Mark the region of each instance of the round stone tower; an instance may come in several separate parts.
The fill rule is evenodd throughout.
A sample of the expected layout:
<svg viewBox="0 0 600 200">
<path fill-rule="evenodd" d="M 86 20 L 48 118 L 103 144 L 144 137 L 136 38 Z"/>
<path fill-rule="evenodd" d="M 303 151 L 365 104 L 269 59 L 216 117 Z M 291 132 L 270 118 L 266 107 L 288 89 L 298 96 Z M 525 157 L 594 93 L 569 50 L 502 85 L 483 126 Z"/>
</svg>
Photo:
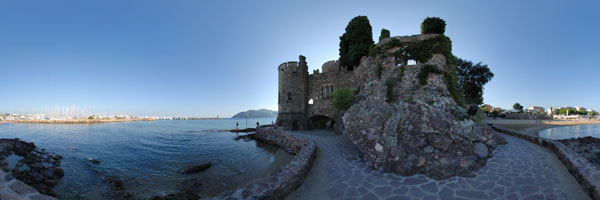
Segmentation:
<svg viewBox="0 0 600 200">
<path fill-rule="evenodd" d="M 280 127 L 283 127 L 287 130 L 307 130 L 308 128 L 307 110 L 308 104 L 308 69 L 305 56 L 299 55 L 299 62 L 290 62 L 282 63 L 278 68 L 278 115 L 276 124 Z"/>
</svg>

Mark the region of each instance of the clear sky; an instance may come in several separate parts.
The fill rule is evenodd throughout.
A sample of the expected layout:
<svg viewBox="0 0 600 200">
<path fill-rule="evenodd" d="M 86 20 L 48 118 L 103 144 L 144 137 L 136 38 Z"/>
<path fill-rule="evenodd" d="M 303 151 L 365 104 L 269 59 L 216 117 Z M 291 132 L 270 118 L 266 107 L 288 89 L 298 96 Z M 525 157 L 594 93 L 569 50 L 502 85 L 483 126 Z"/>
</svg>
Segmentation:
<svg viewBox="0 0 600 200">
<path fill-rule="evenodd" d="M 418 34 L 421 21 L 428 16 L 439 16 L 447 21 L 446 33 L 453 41 L 453 53 L 459 57 L 488 65 L 496 77 L 484 87 L 484 101 L 494 106 L 509 108 L 516 102 L 529 106 L 579 105 L 600 110 L 599 76 L 600 72 L 600 34 L 598 1 L 550 1 L 546 0 L 522 1 L 360 1 L 352 0 L 336 1 L 151 1 L 147 0 L 131 1 L 100 1 L 60 0 L 54 1 L 0 0 L 0 113 L 13 112 L 44 112 L 47 107 L 77 105 L 95 112 L 117 112 L 141 115 L 196 116 L 203 117 L 216 116 L 229 117 L 239 111 L 258 108 L 277 109 L 277 67 L 280 63 L 298 59 L 299 54 L 305 55 L 311 71 L 320 67 L 325 61 L 338 59 L 339 38 L 350 19 L 358 15 L 367 15 L 374 30 L 374 39 L 378 38 L 381 28 L 390 29 L 392 36 Z"/>
</svg>

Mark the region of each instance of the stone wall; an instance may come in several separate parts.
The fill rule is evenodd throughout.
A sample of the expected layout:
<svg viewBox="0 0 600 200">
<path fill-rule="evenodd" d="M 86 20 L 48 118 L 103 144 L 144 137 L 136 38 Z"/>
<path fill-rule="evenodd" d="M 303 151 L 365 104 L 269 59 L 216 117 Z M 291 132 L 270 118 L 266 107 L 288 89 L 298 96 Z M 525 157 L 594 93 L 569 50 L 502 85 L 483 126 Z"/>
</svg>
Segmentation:
<svg viewBox="0 0 600 200">
<path fill-rule="evenodd" d="M 309 119 L 309 124 L 311 124 L 311 117 L 320 115 L 328 117 L 334 120 L 335 129 L 341 134 L 341 129 L 343 112 L 333 109 L 331 103 L 332 99 L 329 93 L 329 97 L 325 91 L 328 88 L 332 88 L 334 92 L 342 88 L 349 88 L 353 90 L 355 87 L 354 81 L 355 79 L 353 71 L 333 71 L 331 72 L 313 74 L 309 75 L 309 79 L 308 98 L 313 100 L 313 104 L 308 104 L 307 116 Z M 310 128 L 315 128 L 314 126 Z"/>
<path fill-rule="evenodd" d="M 544 147 L 554 152 L 573 176 L 574 176 L 587 194 L 594 199 L 600 199 L 600 170 L 582 156 L 570 149 L 569 149 L 560 142 L 540 137 L 530 135 L 511 130 L 500 128 L 490 124 L 490 126 L 495 130 L 510 135 L 524 139 Z"/>
<path fill-rule="evenodd" d="M 280 129 L 268 128 L 258 128 L 255 135 L 257 140 L 282 147 L 287 151 L 295 155 L 290 163 L 271 173 L 265 177 L 240 186 L 233 190 L 225 192 L 215 197 L 208 199 L 282 199 L 289 194 L 297 189 L 301 185 L 308 174 L 316 157 L 316 144 L 314 141 L 298 137 L 288 133 Z"/>
</svg>

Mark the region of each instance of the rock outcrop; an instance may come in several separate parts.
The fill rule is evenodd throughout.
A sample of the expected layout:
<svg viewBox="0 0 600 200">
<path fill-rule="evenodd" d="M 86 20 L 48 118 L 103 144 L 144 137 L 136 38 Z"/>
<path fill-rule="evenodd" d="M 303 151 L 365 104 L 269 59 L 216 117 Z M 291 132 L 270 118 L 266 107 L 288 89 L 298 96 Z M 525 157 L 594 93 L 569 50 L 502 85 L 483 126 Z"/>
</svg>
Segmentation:
<svg viewBox="0 0 600 200">
<path fill-rule="evenodd" d="M 6 181 L 11 181 L 12 179 L 16 179 L 36 189 L 39 193 L 54 196 L 57 194 L 51 189 L 57 185 L 58 180 L 64 176 L 64 170 L 60 166 L 60 162 L 62 156 L 47 152 L 43 149 L 39 150 L 33 143 L 22 141 L 18 139 L 0 139 L 0 171 L 4 171 L 9 174 Z"/>
<path fill-rule="evenodd" d="M 396 64 L 396 59 L 390 56 L 364 57 L 355 73 L 360 91 L 356 97 L 354 103 L 343 115 L 344 133 L 362 153 L 368 163 L 377 170 L 387 172 L 395 172 L 405 176 L 420 173 L 435 179 L 442 179 L 480 168 L 484 165 L 491 152 L 496 146 L 494 135 L 487 125 L 476 123 L 469 119 L 466 110 L 457 104 L 448 89 L 444 73 L 451 69 L 443 55 L 435 54 L 425 63 L 419 63 L 414 65 Z M 425 73 L 426 84 L 420 83 L 418 77 L 424 67 L 430 67 L 436 66 L 433 73 Z M 432 37 L 425 35 L 420 40 Z"/>
</svg>

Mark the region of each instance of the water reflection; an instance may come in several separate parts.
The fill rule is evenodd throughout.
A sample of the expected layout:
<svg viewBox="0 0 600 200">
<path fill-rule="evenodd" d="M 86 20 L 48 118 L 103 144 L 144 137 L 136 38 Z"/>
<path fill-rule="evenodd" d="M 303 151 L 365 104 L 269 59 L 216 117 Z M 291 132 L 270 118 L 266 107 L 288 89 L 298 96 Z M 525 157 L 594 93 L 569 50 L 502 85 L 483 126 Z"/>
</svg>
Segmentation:
<svg viewBox="0 0 600 200">
<path fill-rule="evenodd" d="M 282 149 L 263 143 L 254 141 L 234 140 L 235 133 L 217 131 L 231 128 L 237 121 L 229 119 L 221 120 L 196 120 L 110 123 L 100 124 L 0 124 L 0 138 L 18 138 L 35 143 L 39 147 L 64 156 L 61 166 L 65 169 L 65 176 L 56 187 L 60 199 L 122 199 L 125 192 L 133 194 L 135 199 L 147 199 L 152 195 L 168 194 L 178 192 L 184 182 L 194 179 L 201 180 L 200 196 L 214 195 L 270 173 L 291 160 L 292 156 Z M 204 172 L 186 175 L 176 172 L 183 167 L 199 163 L 204 161 L 211 161 L 214 165 Z M 105 181 L 106 177 L 116 177 L 123 181 L 125 190 L 120 193 L 114 191 L 109 183 Z M 275 119 L 263 119 L 260 124 L 269 123 Z M 96 159 L 101 163 L 95 164 L 88 159 Z"/>
<path fill-rule="evenodd" d="M 540 131 L 538 135 L 542 137 L 557 140 L 585 137 L 589 136 L 597 138 L 600 138 L 600 125 L 578 125 L 576 126 L 564 126 L 552 128 Z"/>
</svg>

